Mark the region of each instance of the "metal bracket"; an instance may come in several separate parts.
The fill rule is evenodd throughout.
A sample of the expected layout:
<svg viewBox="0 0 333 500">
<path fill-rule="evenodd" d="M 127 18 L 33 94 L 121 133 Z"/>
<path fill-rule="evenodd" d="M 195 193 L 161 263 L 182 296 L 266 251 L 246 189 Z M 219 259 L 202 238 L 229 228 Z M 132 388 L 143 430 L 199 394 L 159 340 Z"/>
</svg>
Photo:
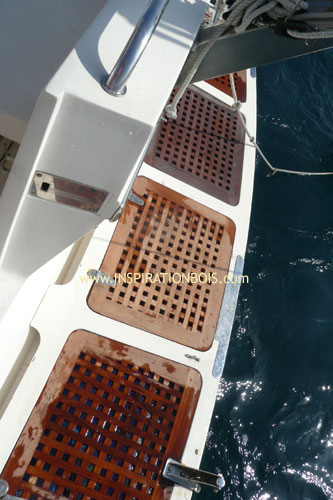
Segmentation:
<svg viewBox="0 0 333 500">
<path fill-rule="evenodd" d="M 112 222 L 116 222 L 120 217 L 124 209 L 121 205 L 119 205 L 114 213 L 110 218 L 109 221 Z"/>
<path fill-rule="evenodd" d="M 200 358 L 194 355 L 191 355 L 187 353 L 188 354 L 183 355 L 187 358 L 195 361 L 200 362 Z"/>
<path fill-rule="evenodd" d="M 113 287 L 117 286 L 116 285 L 116 281 L 112 278 L 99 270 L 92 269 L 87 272 L 87 274 L 91 279 L 94 283 L 96 283 Z"/>
<path fill-rule="evenodd" d="M 145 205 L 145 201 L 137 195 L 132 191 L 131 191 L 128 197 L 128 201 L 132 201 L 131 202 L 136 204 L 140 206 L 144 206 Z"/>
<path fill-rule="evenodd" d="M 131 190 L 127 198 L 126 197 L 116 210 L 115 212 L 109 220 L 111 221 L 109 222 L 114 222 L 118 220 L 123 212 L 125 207 L 126 201 L 129 201 L 136 204 L 136 205 L 143 206 L 145 205 L 145 201 L 142 199 L 132 191 Z"/>
<path fill-rule="evenodd" d="M 203 484 L 212 488 L 213 488 L 215 493 L 219 492 L 225 485 L 224 477 L 220 474 L 216 474 L 188 467 L 174 460 L 169 458 L 166 463 L 162 474 L 165 478 L 177 484 L 197 493 L 199 493 Z"/>
<path fill-rule="evenodd" d="M 226 286 L 215 335 L 215 339 L 219 341 L 219 345 L 216 356 L 213 368 L 213 376 L 216 378 L 221 376 L 225 362 L 227 352 L 234 320 L 236 310 L 239 291 L 241 283 L 240 279 L 243 273 L 244 261 L 241 256 L 237 256 L 232 280 L 236 282 L 229 281 Z"/>
<path fill-rule="evenodd" d="M 6 480 L 0 479 L 0 500 L 22 500 L 24 499 L 15 496 L 9 495 L 8 494 L 9 486 Z"/>
</svg>

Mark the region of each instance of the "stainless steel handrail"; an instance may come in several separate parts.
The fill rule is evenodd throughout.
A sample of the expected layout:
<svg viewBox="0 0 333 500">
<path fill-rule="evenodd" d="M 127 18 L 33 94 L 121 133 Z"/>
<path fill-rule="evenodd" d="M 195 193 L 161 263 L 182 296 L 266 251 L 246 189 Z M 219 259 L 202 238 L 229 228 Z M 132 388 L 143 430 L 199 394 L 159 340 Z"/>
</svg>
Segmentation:
<svg viewBox="0 0 333 500">
<path fill-rule="evenodd" d="M 121 54 L 110 74 L 103 77 L 101 84 L 105 91 L 114 96 L 123 96 L 126 92 L 126 82 L 134 69 L 156 28 L 169 0 L 150 0 L 150 1 Z"/>
<path fill-rule="evenodd" d="M 216 0 L 215 7 L 215 11 L 212 23 L 214 23 L 218 22 L 219 19 L 221 14 L 223 2 L 223 0 Z"/>
</svg>

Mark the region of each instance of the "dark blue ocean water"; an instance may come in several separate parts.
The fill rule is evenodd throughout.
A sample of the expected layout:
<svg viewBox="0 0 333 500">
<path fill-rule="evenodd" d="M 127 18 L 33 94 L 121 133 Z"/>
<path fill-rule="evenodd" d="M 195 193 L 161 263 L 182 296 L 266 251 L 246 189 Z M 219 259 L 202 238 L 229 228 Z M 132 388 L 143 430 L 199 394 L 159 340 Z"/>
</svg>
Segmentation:
<svg viewBox="0 0 333 500">
<path fill-rule="evenodd" d="M 262 161 L 257 159 L 251 226 L 244 272 L 249 276 L 250 283 L 242 286 L 230 347 L 215 409 L 202 466 L 209 470 L 222 471 L 227 482 L 224 491 L 217 495 L 205 489 L 194 499 L 291 500 L 316 500 L 333 499 L 333 177 L 302 177 L 280 174 L 266 178 L 268 170 Z M 333 50 L 258 68 L 258 142 L 273 164 L 278 167 L 312 171 L 333 171 Z"/>
</svg>

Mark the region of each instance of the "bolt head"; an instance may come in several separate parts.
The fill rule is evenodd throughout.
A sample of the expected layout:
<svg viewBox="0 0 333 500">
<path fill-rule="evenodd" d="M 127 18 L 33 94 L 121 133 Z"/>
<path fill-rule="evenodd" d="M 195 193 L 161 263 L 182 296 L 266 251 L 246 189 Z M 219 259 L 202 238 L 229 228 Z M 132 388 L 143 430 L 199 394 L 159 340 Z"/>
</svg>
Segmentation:
<svg viewBox="0 0 333 500">
<path fill-rule="evenodd" d="M 219 490 L 223 488 L 225 485 L 225 481 L 222 475 L 219 475 L 218 479 L 216 480 L 216 484 Z"/>
<path fill-rule="evenodd" d="M 8 483 L 5 480 L 1 479 L 0 480 L 0 498 L 2 498 L 8 493 L 9 487 Z"/>
</svg>

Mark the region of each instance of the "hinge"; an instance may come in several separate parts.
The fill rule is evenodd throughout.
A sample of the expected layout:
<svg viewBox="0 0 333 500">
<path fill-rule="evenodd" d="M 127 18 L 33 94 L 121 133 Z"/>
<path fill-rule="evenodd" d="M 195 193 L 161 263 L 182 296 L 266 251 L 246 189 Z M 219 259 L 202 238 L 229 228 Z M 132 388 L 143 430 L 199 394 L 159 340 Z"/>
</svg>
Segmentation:
<svg viewBox="0 0 333 500">
<path fill-rule="evenodd" d="M 182 464 L 174 460 L 169 458 L 166 463 L 162 474 L 163 477 L 179 485 L 197 493 L 199 493 L 202 485 L 212 487 L 215 493 L 219 492 L 225 485 L 224 477 L 220 474 L 216 474 L 185 466 Z"/>
</svg>

